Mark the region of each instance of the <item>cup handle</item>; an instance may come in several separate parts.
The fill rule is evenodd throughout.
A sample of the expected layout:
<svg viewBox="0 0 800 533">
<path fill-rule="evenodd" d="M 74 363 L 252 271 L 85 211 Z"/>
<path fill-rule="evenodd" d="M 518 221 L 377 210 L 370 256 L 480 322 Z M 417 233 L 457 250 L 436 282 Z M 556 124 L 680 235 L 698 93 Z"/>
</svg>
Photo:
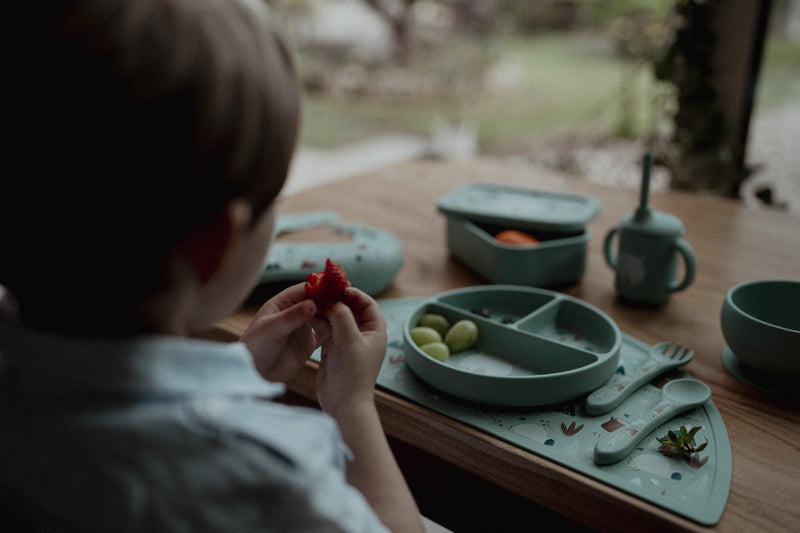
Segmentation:
<svg viewBox="0 0 800 533">
<path fill-rule="evenodd" d="M 694 252 L 688 243 L 683 239 L 678 239 L 673 244 L 679 254 L 683 257 L 685 268 L 685 272 L 683 280 L 679 283 L 674 283 L 670 285 L 669 290 L 672 292 L 677 292 L 686 289 L 692 282 L 696 274 L 696 260 Z"/>
<path fill-rule="evenodd" d="M 617 257 L 612 255 L 612 241 L 615 234 L 616 234 L 619 228 L 615 227 L 610 230 L 607 234 L 604 241 L 604 256 L 607 263 L 612 269 L 616 269 L 617 265 Z"/>
</svg>

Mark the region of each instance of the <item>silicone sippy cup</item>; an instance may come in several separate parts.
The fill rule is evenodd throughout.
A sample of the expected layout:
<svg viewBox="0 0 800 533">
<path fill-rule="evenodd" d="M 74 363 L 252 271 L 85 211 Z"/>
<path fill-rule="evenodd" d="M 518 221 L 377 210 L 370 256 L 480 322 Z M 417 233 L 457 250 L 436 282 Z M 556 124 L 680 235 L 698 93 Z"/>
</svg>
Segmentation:
<svg viewBox="0 0 800 533">
<path fill-rule="evenodd" d="M 648 207 L 649 180 L 652 163 L 652 153 L 648 151 L 643 158 L 643 171 L 640 195 L 640 204 L 634 213 L 623 218 L 618 225 L 609 231 L 604 240 L 604 253 L 606 261 L 615 272 L 615 286 L 617 294 L 623 299 L 646 304 L 662 304 L 668 301 L 672 293 L 686 289 L 693 281 L 696 271 L 696 257 L 691 247 L 683 238 L 685 231 L 679 219 L 672 215 L 652 210 Z M 684 263 L 684 274 L 682 280 L 677 281 L 678 261 L 680 257 Z M 618 253 L 613 256 L 612 245 L 615 235 L 618 235 Z"/>
</svg>

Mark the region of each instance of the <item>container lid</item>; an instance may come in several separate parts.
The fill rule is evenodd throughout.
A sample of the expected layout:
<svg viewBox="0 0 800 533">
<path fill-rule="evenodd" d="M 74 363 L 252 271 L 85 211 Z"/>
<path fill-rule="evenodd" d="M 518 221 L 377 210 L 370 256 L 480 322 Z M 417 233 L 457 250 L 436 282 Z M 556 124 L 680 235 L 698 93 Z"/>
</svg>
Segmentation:
<svg viewBox="0 0 800 533">
<path fill-rule="evenodd" d="M 599 202 L 595 199 L 587 196 L 550 192 L 485 183 L 473 183 L 455 189 L 439 199 L 437 205 L 440 212 L 478 222 L 513 226 L 515 228 L 563 233 L 583 231 L 585 227 L 596 215 L 599 210 Z"/>
</svg>

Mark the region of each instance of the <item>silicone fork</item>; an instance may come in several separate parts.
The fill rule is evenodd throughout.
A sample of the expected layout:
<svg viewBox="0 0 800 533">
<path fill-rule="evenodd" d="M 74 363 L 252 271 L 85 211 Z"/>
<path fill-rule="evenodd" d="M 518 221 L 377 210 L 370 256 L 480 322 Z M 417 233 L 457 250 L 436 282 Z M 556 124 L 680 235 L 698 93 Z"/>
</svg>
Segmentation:
<svg viewBox="0 0 800 533">
<path fill-rule="evenodd" d="M 710 399 L 711 391 L 707 385 L 690 378 L 684 378 L 671 381 L 664 386 L 661 392 L 661 398 L 659 402 L 628 424 L 613 431 L 597 442 L 594 449 L 594 460 L 596 464 L 605 465 L 616 463 L 628 455 L 642 439 L 677 414 L 703 405 Z"/>
<path fill-rule="evenodd" d="M 595 416 L 607 413 L 619 404 L 636 389 L 650 380 L 668 370 L 679 367 L 689 362 L 694 357 L 694 352 L 687 347 L 667 342 L 663 342 L 655 345 L 650 348 L 647 361 L 627 375 L 615 374 L 607 383 L 590 394 L 587 398 L 585 404 L 585 410 L 588 415 Z"/>
</svg>

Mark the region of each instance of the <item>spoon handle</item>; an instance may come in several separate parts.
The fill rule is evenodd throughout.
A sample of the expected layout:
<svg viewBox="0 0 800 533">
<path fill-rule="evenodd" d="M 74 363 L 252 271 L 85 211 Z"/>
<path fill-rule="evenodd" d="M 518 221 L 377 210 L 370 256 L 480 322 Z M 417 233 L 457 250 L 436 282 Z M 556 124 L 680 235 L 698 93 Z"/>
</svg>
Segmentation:
<svg viewBox="0 0 800 533">
<path fill-rule="evenodd" d="M 617 406 L 636 389 L 650 380 L 662 366 L 655 361 L 650 360 L 636 369 L 634 376 L 615 374 L 606 384 L 592 392 L 586 399 L 584 409 L 589 416 L 597 416 L 607 413 Z"/>
<path fill-rule="evenodd" d="M 659 403 L 645 412 L 638 418 L 632 421 L 627 425 L 617 429 L 597 442 L 594 449 L 594 460 L 596 464 L 605 465 L 616 463 L 628 455 L 641 440 L 665 421 L 681 410 L 688 407 L 684 404 L 674 402 L 667 398 L 663 398 Z"/>
</svg>

